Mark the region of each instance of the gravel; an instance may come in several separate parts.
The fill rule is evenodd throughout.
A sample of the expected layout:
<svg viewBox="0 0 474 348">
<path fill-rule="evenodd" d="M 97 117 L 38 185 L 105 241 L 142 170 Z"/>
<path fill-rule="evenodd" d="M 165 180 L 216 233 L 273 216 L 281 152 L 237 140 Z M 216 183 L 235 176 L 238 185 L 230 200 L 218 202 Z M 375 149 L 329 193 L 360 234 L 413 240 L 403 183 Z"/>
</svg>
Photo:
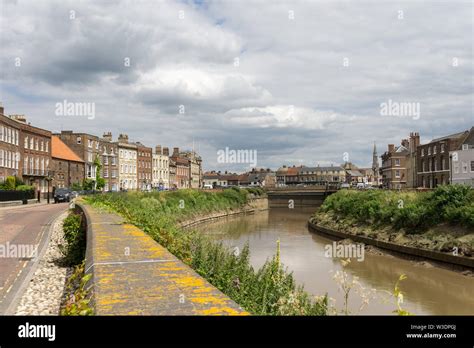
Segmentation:
<svg viewBox="0 0 474 348">
<path fill-rule="evenodd" d="M 59 244 L 64 244 L 64 236 L 62 228 L 63 221 L 69 212 L 65 212 L 54 222 L 53 229 L 49 243 L 44 257 L 40 260 L 37 268 L 25 292 L 21 298 L 15 312 L 16 315 L 59 315 L 61 305 L 64 295 L 65 282 L 67 277 L 71 274 L 72 268 L 61 265 L 61 260 L 63 256 L 59 248 Z"/>
</svg>

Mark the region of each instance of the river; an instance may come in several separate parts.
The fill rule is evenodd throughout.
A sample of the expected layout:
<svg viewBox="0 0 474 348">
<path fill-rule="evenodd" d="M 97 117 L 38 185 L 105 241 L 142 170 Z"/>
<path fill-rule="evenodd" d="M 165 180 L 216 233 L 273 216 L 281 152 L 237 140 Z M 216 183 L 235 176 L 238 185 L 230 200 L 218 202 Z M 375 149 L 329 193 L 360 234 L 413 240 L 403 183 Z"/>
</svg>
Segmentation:
<svg viewBox="0 0 474 348">
<path fill-rule="evenodd" d="M 257 269 L 276 252 L 276 241 L 280 239 L 281 261 L 292 272 L 298 284 L 304 285 L 305 290 L 314 295 L 322 295 L 326 293 L 333 299 L 333 307 L 339 311 L 343 309 L 344 300 L 338 284 L 333 278 L 336 272 L 343 269 L 338 259 L 325 256 L 325 246 L 333 243 L 330 239 L 309 231 L 307 227 L 307 220 L 316 208 L 275 208 L 249 215 L 224 218 L 199 225 L 194 228 L 212 236 L 232 248 L 241 248 L 249 242 L 251 263 Z M 396 307 L 396 301 L 387 293 L 391 293 L 400 274 L 405 274 L 408 278 L 400 283 L 401 289 L 404 294 L 403 308 L 414 314 L 463 315 L 474 315 L 474 278 L 449 270 L 399 258 L 394 256 L 365 252 L 363 261 L 352 260 L 344 269 L 350 277 L 357 276 L 365 294 L 369 293 L 369 289 L 377 289 L 372 295 L 368 305 L 360 308 L 363 302 L 359 294 L 351 290 L 348 303 L 351 314 L 391 314 Z"/>
</svg>

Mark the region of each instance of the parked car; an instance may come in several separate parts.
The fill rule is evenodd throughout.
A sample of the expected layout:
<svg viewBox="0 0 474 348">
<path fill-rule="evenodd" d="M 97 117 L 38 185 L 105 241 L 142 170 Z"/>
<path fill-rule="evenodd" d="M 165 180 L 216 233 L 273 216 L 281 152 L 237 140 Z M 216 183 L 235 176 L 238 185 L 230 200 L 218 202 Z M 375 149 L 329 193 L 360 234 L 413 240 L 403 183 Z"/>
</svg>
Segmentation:
<svg viewBox="0 0 474 348">
<path fill-rule="evenodd" d="M 71 192 L 69 189 L 65 188 L 59 188 L 55 190 L 54 198 L 54 202 L 56 203 L 63 202 L 69 202 L 71 199 Z"/>
<path fill-rule="evenodd" d="M 76 198 L 79 196 L 78 192 L 76 191 L 71 191 L 70 197 L 71 199 Z"/>
<path fill-rule="evenodd" d="M 213 189 L 213 185 L 211 184 L 206 184 L 202 187 L 205 189 Z"/>
<path fill-rule="evenodd" d="M 349 189 L 351 187 L 349 183 L 342 183 L 340 186 L 341 189 Z"/>
</svg>

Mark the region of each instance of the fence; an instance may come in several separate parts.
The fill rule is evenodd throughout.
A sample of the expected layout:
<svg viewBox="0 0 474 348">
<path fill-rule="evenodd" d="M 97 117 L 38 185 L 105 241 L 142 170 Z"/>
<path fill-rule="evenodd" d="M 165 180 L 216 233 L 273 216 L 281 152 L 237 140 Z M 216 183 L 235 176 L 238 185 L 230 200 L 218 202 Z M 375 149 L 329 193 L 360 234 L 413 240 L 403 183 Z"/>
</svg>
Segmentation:
<svg viewBox="0 0 474 348">
<path fill-rule="evenodd" d="M 0 201 L 17 201 L 21 200 L 21 201 L 35 198 L 35 194 L 34 190 L 23 191 L 9 190 L 0 190 Z"/>
</svg>

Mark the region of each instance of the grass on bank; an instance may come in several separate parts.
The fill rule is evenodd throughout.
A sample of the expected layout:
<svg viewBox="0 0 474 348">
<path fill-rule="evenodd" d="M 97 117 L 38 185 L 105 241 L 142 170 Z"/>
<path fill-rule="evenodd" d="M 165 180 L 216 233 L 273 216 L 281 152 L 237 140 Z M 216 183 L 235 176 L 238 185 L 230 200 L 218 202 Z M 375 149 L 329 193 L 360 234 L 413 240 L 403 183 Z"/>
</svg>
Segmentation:
<svg viewBox="0 0 474 348">
<path fill-rule="evenodd" d="M 178 224 L 193 217 L 219 211 L 236 209 L 244 206 L 252 196 L 263 195 L 262 189 L 245 189 L 231 188 L 219 192 L 188 190 L 168 192 L 141 193 L 137 192 L 101 194 L 88 197 L 87 201 L 95 206 L 110 208 L 147 233 L 163 246 L 250 313 L 257 315 L 325 315 L 327 311 L 327 296 L 313 300 L 295 281 L 291 273 L 287 273 L 280 261 L 278 249 L 275 256 L 267 261 L 258 271 L 250 265 L 250 254 L 248 245 L 237 255 L 223 245 L 195 231 L 181 229 Z"/>
<path fill-rule="evenodd" d="M 474 251 L 474 190 L 465 185 L 443 185 L 430 192 L 411 192 L 380 190 L 341 190 L 327 197 L 320 208 L 311 219 L 314 223 L 356 234 L 364 234 L 372 238 L 387 240 L 400 244 L 447 252 L 458 250 L 460 255 L 471 256 Z"/>
</svg>

